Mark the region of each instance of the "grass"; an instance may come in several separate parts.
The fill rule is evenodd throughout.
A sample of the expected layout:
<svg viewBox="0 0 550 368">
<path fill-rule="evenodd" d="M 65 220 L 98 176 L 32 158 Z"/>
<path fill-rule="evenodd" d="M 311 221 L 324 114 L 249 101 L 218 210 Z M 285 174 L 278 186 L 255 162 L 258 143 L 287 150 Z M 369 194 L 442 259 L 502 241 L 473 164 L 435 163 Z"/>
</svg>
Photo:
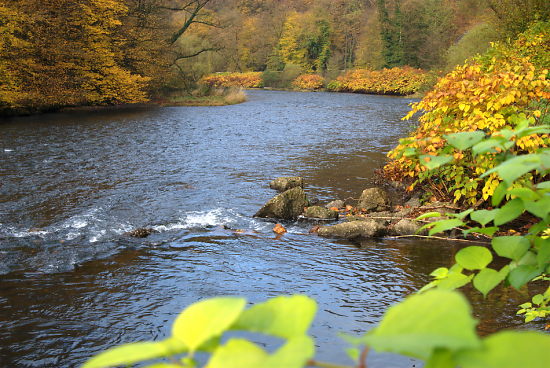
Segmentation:
<svg viewBox="0 0 550 368">
<path fill-rule="evenodd" d="M 161 102 L 161 105 L 166 106 L 222 106 L 238 104 L 247 101 L 247 94 L 241 89 L 230 89 L 227 93 L 220 95 L 197 96 L 189 95 L 182 95 L 169 97 L 165 100 Z"/>
</svg>

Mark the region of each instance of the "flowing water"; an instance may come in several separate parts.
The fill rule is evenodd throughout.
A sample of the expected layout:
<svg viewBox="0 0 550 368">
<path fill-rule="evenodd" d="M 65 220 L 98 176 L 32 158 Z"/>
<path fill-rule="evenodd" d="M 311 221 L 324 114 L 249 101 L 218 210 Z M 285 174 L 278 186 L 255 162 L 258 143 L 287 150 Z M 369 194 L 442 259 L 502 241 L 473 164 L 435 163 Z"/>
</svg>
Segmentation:
<svg viewBox="0 0 550 368">
<path fill-rule="evenodd" d="M 280 294 L 304 293 L 317 299 L 320 308 L 311 331 L 317 342 L 319 358 L 338 363 L 348 363 L 338 332 L 363 333 L 377 324 L 385 309 L 428 282 L 428 273 L 436 267 L 449 265 L 460 245 L 444 242 L 379 239 L 356 244 L 319 238 L 308 233 L 311 224 L 287 223 L 289 233 L 277 239 L 272 232 L 273 223 L 251 218 L 257 209 L 274 194 L 266 183 L 278 176 L 304 176 L 308 194 L 324 202 L 356 196 L 374 180 L 374 170 L 382 165 L 386 152 L 411 128 L 399 119 L 407 112 L 410 99 L 346 94 L 250 91 L 248 103 L 224 107 L 175 107 L 55 114 L 11 119 L 0 123 L 0 367 L 76 367 L 90 356 L 110 346 L 126 342 L 159 339 L 169 334 L 171 323 L 184 306 L 203 298 L 224 295 L 242 295 L 252 303 Z M 513 314 L 514 308 L 527 296 L 501 291 L 484 300 L 478 294 L 470 292 L 482 333 L 522 324 Z M 419 367 L 419 363 L 410 359 L 383 354 L 369 356 L 370 367 Z M 138 227 L 152 227 L 158 232 L 145 239 L 130 238 L 123 233 Z"/>
</svg>

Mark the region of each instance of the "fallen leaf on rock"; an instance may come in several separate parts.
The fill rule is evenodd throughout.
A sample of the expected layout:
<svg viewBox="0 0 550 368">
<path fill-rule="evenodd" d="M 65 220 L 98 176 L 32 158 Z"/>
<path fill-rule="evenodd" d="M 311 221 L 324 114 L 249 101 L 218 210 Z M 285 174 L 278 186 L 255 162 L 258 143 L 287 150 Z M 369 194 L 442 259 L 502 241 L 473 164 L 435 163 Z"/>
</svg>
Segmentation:
<svg viewBox="0 0 550 368">
<path fill-rule="evenodd" d="M 310 235 L 312 233 L 317 233 L 320 228 L 320 226 L 315 226 L 309 230 Z"/>
<path fill-rule="evenodd" d="M 349 205 L 346 206 L 346 211 L 350 212 L 351 211 L 353 210 L 353 206 Z"/>
<path fill-rule="evenodd" d="M 330 207 L 329 209 L 333 211 L 339 211 L 338 207 Z"/>
<path fill-rule="evenodd" d="M 278 223 L 274 226 L 273 231 L 277 234 L 283 234 L 287 232 L 287 231 L 284 227 L 284 226 L 279 223 Z"/>
</svg>

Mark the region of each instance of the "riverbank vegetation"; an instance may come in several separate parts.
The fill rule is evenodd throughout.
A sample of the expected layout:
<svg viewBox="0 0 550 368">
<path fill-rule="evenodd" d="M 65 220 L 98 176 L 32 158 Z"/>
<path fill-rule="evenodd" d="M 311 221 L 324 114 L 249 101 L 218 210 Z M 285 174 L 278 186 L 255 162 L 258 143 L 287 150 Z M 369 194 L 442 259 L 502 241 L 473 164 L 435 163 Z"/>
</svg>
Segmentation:
<svg viewBox="0 0 550 368">
<path fill-rule="evenodd" d="M 52 110 L 67 106 L 124 104 L 154 100 L 175 94 L 192 94 L 206 75 L 220 72 L 241 73 L 261 73 L 263 87 L 294 88 L 293 83 L 299 75 L 319 75 L 336 91 L 407 94 L 427 88 L 435 78 L 407 81 L 403 74 L 413 70 L 433 71 L 428 76 L 450 69 L 475 54 L 487 50 L 490 42 L 514 37 L 536 19 L 548 19 L 549 9 L 545 0 L 505 1 L 481 0 L 378 0 L 298 1 L 248 0 L 56 0 L 41 4 L 28 0 L 1 0 L 0 5 L 0 114 L 13 114 Z M 242 81 L 241 86 L 261 86 L 256 78 L 254 82 Z M 379 73 L 387 80 L 366 83 Z"/>
</svg>

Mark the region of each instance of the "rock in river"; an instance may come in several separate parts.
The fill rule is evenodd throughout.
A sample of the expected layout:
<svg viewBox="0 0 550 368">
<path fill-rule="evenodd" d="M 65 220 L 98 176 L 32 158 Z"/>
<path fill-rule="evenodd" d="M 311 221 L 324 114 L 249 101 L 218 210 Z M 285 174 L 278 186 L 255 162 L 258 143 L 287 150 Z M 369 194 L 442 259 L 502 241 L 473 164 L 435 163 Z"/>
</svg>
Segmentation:
<svg viewBox="0 0 550 368">
<path fill-rule="evenodd" d="M 375 187 L 373 188 L 369 188 L 364 190 L 361 195 L 358 203 L 357 207 L 361 209 L 365 209 L 367 211 L 377 211 L 375 212 L 383 211 L 389 208 L 391 204 L 387 192 L 380 188 Z"/>
<path fill-rule="evenodd" d="M 315 219 L 330 220 L 337 220 L 339 215 L 338 211 L 331 210 L 320 206 L 312 206 L 307 208 L 304 212 L 303 216 L 307 218 Z"/>
<path fill-rule="evenodd" d="M 303 186 L 304 182 L 302 177 L 279 177 L 274 180 L 269 184 L 271 188 L 280 192 L 283 192 L 290 189 L 297 187 L 303 188 Z"/>
<path fill-rule="evenodd" d="M 364 221 L 356 221 L 346 222 L 331 226 L 323 226 L 318 229 L 318 235 L 324 237 L 329 237 L 349 239 L 365 238 L 369 238 L 380 235 L 384 228 L 383 226 L 376 221 L 372 220 L 366 220 Z"/>
<path fill-rule="evenodd" d="M 297 218 L 309 204 L 304 190 L 300 187 L 295 187 L 277 195 L 266 203 L 253 217 L 270 218 L 292 220 Z"/>
<path fill-rule="evenodd" d="M 140 238 L 145 238 L 154 233 L 157 231 L 151 228 L 138 228 L 123 234 L 131 237 Z"/>
</svg>

